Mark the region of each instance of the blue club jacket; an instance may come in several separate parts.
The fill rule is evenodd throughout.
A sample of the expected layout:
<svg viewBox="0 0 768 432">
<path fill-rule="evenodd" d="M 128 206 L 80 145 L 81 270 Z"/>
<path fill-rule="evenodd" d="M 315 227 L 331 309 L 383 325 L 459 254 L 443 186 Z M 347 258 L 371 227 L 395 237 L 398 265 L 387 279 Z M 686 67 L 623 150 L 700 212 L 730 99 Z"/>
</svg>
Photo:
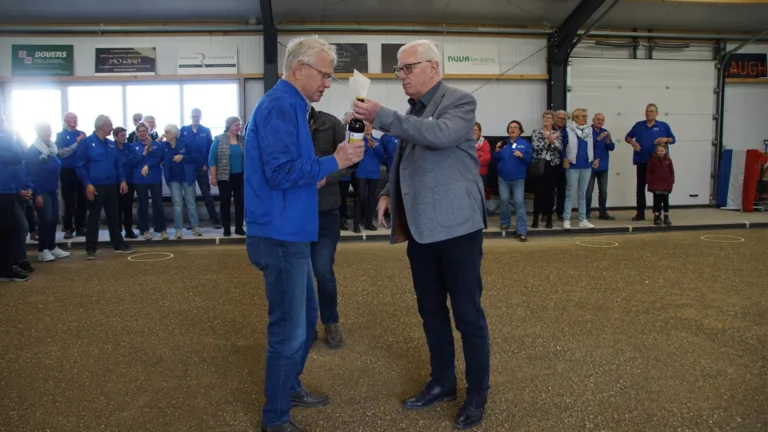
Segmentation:
<svg viewBox="0 0 768 432">
<path fill-rule="evenodd" d="M 69 148 L 75 143 L 77 139 L 83 132 L 79 130 L 71 131 L 65 129 L 57 134 L 55 144 L 59 150 L 59 155 L 62 168 L 66 168 L 77 169 L 77 149 L 73 150 Z M 84 138 L 78 145 L 78 149 L 85 141 Z"/>
<path fill-rule="evenodd" d="M 162 184 L 163 172 L 162 164 L 165 159 L 165 143 L 152 140 L 151 147 L 146 156 L 143 155 L 145 145 L 139 141 L 131 144 L 129 151 L 130 152 L 129 163 L 131 167 L 131 173 L 134 184 Z M 140 174 L 144 166 L 149 166 L 149 171 L 146 177 Z"/>
<path fill-rule="evenodd" d="M 317 240 L 319 227 L 317 182 L 340 169 L 333 155 L 320 158 L 316 156 L 309 127 L 308 117 L 310 106 L 307 99 L 288 81 L 280 79 L 276 85 L 266 93 L 255 107 L 246 133 L 244 171 L 245 216 L 248 236 L 262 237 L 295 242 L 312 242 Z"/>
<path fill-rule="evenodd" d="M 21 190 L 25 190 L 24 185 L 26 181 L 23 169 L 24 154 L 18 145 L 14 135 L 11 131 L 5 130 L 0 130 L 0 194 L 16 194 Z"/>
<path fill-rule="evenodd" d="M 200 169 L 204 166 L 208 167 L 207 158 L 210 152 L 213 141 L 213 136 L 209 128 L 199 125 L 196 134 L 192 129 L 192 125 L 187 125 L 180 128 L 179 138 L 187 142 L 187 151 L 193 150 L 201 165 L 195 168 Z M 206 155 L 203 159 L 201 155 Z"/>
<path fill-rule="evenodd" d="M 181 183 L 186 183 L 189 185 L 195 185 L 197 177 L 197 169 L 201 164 L 201 159 L 194 149 L 194 144 L 182 139 L 178 138 L 174 148 L 167 142 L 165 146 L 166 148 L 164 157 L 163 170 L 165 177 L 166 183 L 176 182 Z M 174 157 L 178 155 L 184 156 L 179 163 L 173 161 Z"/>
<path fill-rule="evenodd" d="M 116 144 L 111 140 L 107 138 L 101 140 L 97 135 L 93 134 L 80 142 L 77 149 L 75 157 L 77 158 L 77 173 L 84 187 L 90 185 L 96 186 L 115 185 L 126 180 L 123 164 Z"/>
<path fill-rule="evenodd" d="M 54 193 L 58 191 L 59 181 L 59 174 L 61 170 L 61 162 L 58 157 L 49 155 L 44 158 L 38 148 L 33 145 L 28 147 L 24 155 L 24 165 L 29 181 L 35 194 L 50 193 Z"/>
<path fill-rule="evenodd" d="M 366 137 L 364 138 L 365 150 L 364 156 L 355 171 L 356 178 L 361 179 L 380 179 L 380 160 L 384 155 L 379 140 L 372 136 L 372 138 L 376 144 L 374 148 L 368 145 L 369 139 Z"/>
<path fill-rule="evenodd" d="M 398 145 L 400 140 L 393 136 L 387 134 L 383 134 L 379 139 L 381 150 L 384 156 L 384 159 L 382 163 L 386 165 L 388 174 L 390 173 L 393 161 L 394 161 L 397 150 Z"/>
<path fill-rule="evenodd" d="M 594 172 L 604 172 L 609 170 L 610 152 L 615 150 L 615 144 L 611 137 L 608 137 L 608 142 L 606 142 L 605 136 L 602 140 L 598 140 L 598 137 L 604 132 L 609 132 L 603 128 L 596 130 L 593 126 L 593 148 L 594 158 L 599 160 L 598 167 L 591 170 Z"/>
<path fill-rule="evenodd" d="M 533 160 L 533 152 L 531 143 L 524 138 L 518 137 L 513 143 L 510 138 L 506 139 L 504 147 L 498 151 L 493 150 L 493 158 L 496 162 L 498 175 L 505 181 L 512 181 L 525 179 L 527 174 L 527 169 Z M 514 151 L 519 151 L 523 157 L 514 156 Z"/>
<path fill-rule="evenodd" d="M 633 152 L 633 165 L 640 163 L 647 163 L 653 155 L 655 151 L 655 146 L 654 141 L 658 138 L 672 138 L 671 144 L 676 144 L 676 138 L 672 132 L 670 126 L 664 122 L 656 120 L 653 126 L 648 126 L 645 120 L 636 123 L 627 134 L 625 138 L 630 138 L 635 140 L 641 147 L 641 152 Z M 667 151 L 669 154 L 669 145 L 667 145 Z"/>
</svg>

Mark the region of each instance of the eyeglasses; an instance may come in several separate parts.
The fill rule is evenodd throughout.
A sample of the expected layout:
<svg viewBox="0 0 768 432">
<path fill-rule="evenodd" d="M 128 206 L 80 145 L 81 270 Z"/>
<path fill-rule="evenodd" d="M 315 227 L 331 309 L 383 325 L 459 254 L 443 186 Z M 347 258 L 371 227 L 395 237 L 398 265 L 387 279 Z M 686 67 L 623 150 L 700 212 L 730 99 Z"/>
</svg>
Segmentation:
<svg viewBox="0 0 768 432">
<path fill-rule="evenodd" d="M 334 75 L 324 72 L 323 71 L 308 63 L 302 62 L 301 63 L 307 66 L 321 74 L 323 80 L 330 80 L 335 79 Z"/>
<path fill-rule="evenodd" d="M 402 66 L 403 67 L 394 66 L 393 69 L 394 73 L 398 78 L 400 75 L 401 71 L 405 73 L 405 75 L 408 75 L 412 73 L 414 67 L 420 64 L 425 63 L 431 63 L 432 61 L 433 60 L 428 60 L 426 61 L 421 61 L 407 64 Z"/>
</svg>

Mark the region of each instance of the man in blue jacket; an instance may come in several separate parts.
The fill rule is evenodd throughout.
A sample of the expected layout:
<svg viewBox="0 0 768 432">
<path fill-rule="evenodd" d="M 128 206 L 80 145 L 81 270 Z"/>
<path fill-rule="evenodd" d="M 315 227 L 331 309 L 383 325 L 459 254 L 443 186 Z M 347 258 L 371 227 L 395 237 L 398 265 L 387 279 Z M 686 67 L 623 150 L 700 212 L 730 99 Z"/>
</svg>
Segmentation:
<svg viewBox="0 0 768 432">
<path fill-rule="evenodd" d="M 634 221 L 645 221 L 646 197 L 646 174 L 648 162 L 653 155 L 657 144 L 666 144 L 669 151 L 668 145 L 676 143 L 676 139 L 670 127 L 667 123 L 655 120 L 658 114 L 658 107 L 652 103 L 647 105 L 645 112 L 646 120 L 637 122 L 627 134 L 624 140 L 632 146 L 634 151 L 633 158 L 633 163 L 636 167 L 636 176 L 637 186 L 636 190 L 637 202 L 636 215 L 631 219 Z"/>
<path fill-rule="evenodd" d="M 17 186 L 23 182 L 20 177 L 23 161 L 23 154 L 16 142 L 13 132 L 5 128 L 5 116 L 0 112 L 0 220 L 3 220 L 0 224 L 0 281 L 5 282 L 15 281 L 19 282 L 28 280 L 27 273 L 14 267 L 14 249 L 13 245 L 17 238 L 16 233 L 21 230 L 16 215 L 17 199 L 18 195 Z"/>
<path fill-rule="evenodd" d="M 599 204 L 599 219 L 604 220 L 615 220 L 615 217 L 609 215 L 607 211 L 607 200 L 608 174 L 610 153 L 615 149 L 615 144 L 612 139 L 610 132 L 603 128 L 605 121 L 605 116 L 601 113 L 597 113 L 593 118 L 593 135 L 594 157 L 598 162 L 598 167 L 593 167 L 592 172 L 588 185 L 586 195 L 587 219 L 590 220 L 591 206 L 595 182 L 597 179 L 599 194 L 598 202 Z"/>
<path fill-rule="evenodd" d="M 197 168 L 196 173 L 196 180 L 204 200 L 209 217 L 214 229 L 222 229 L 221 225 L 219 221 L 219 216 L 216 210 L 212 196 L 211 197 L 209 174 L 207 161 L 213 141 L 213 137 L 210 129 L 200 124 L 202 116 L 201 110 L 195 107 L 191 112 L 191 118 L 192 124 L 183 126 L 180 131 L 180 138 L 188 142 L 193 143 L 195 157 L 203 161 Z"/>
<path fill-rule="evenodd" d="M 245 148 L 245 214 L 247 226 L 247 253 L 252 264 L 262 272 L 269 306 L 268 345 L 266 359 L 265 390 L 266 402 L 263 408 L 262 431 L 300 431 L 290 414 L 291 406 L 316 407 L 328 404 L 328 396 L 309 392 L 301 385 L 300 379 L 313 339 L 318 317 L 318 303 L 314 285 L 310 254 L 310 243 L 318 240 L 318 189 L 326 185 L 326 177 L 361 160 L 364 152 L 362 143 L 340 144 L 331 156 L 316 157 L 309 126 L 310 103 L 319 101 L 331 82 L 336 60 L 335 47 L 316 37 L 296 38 L 288 44 L 283 69 L 283 77 L 259 102 L 253 112 L 246 135 Z"/>
<path fill-rule="evenodd" d="M 114 142 L 107 137 L 111 134 L 113 127 L 110 118 L 104 115 L 99 115 L 96 119 L 94 125 L 95 131 L 78 147 L 76 156 L 78 161 L 77 172 L 80 180 L 85 187 L 85 192 L 88 203 L 88 216 L 86 236 L 86 259 L 94 259 L 99 238 L 99 225 L 102 208 L 106 215 L 109 231 L 110 241 L 115 252 L 130 253 L 134 251 L 126 244 L 122 235 L 118 217 L 118 189 L 120 194 L 125 194 L 128 190 L 122 159 Z"/>
<path fill-rule="evenodd" d="M 72 112 L 68 112 L 63 117 L 64 129 L 57 134 L 55 143 L 59 151 L 58 155 L 61 161 L 60 179 L 61 183 L 61 193 L 64 203 L 64 211 L 63 222 L 65 233 L 64 239 L 71 239 L 74 235 L 83 236 L 86 220 L 87 204 L 84 192 L 84 188 L 77 175 L 77 164 L 76 153 L 79 145 L 86 137 L 85 133 L 77 129 L 78 123 L 78 116 Z"/>
</svg>

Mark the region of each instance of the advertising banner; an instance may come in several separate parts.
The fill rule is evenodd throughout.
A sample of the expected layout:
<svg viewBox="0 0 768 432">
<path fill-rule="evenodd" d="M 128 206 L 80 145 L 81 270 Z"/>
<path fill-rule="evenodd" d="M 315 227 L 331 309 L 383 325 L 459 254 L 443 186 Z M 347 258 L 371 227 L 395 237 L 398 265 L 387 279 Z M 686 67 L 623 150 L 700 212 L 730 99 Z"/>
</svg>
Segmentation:
<svg viewBox="0 0 768 432">
<path fill-rule="evenodd" d="M 74 49 L 73 45 L 17 45 L 13 44 L 11 52 L 12 76 L 74 76 Z"/>
</svg>

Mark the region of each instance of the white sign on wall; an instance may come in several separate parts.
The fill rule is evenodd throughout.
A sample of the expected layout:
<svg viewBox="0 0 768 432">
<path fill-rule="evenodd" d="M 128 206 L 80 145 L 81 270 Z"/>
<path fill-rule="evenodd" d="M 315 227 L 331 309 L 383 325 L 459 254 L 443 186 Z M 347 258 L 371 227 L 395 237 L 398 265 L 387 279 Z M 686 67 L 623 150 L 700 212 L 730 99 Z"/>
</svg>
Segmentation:
<svg viewBox="0 0 768 432">
<path fill-rule="evenodd" d="M 180 46 L 178 52 L 178 62 L 177 73 L 183 75 L 232 74 L 238 74 L 237 62 L 238 54 L 236 45 L 197 45 Z"/>
<path fill-rule="evenodd" d="M 498 47 L 495 45 L 444 45 L 443 62 L 445 74 L 500 74 L 499 62 Z"/>
</svg>

